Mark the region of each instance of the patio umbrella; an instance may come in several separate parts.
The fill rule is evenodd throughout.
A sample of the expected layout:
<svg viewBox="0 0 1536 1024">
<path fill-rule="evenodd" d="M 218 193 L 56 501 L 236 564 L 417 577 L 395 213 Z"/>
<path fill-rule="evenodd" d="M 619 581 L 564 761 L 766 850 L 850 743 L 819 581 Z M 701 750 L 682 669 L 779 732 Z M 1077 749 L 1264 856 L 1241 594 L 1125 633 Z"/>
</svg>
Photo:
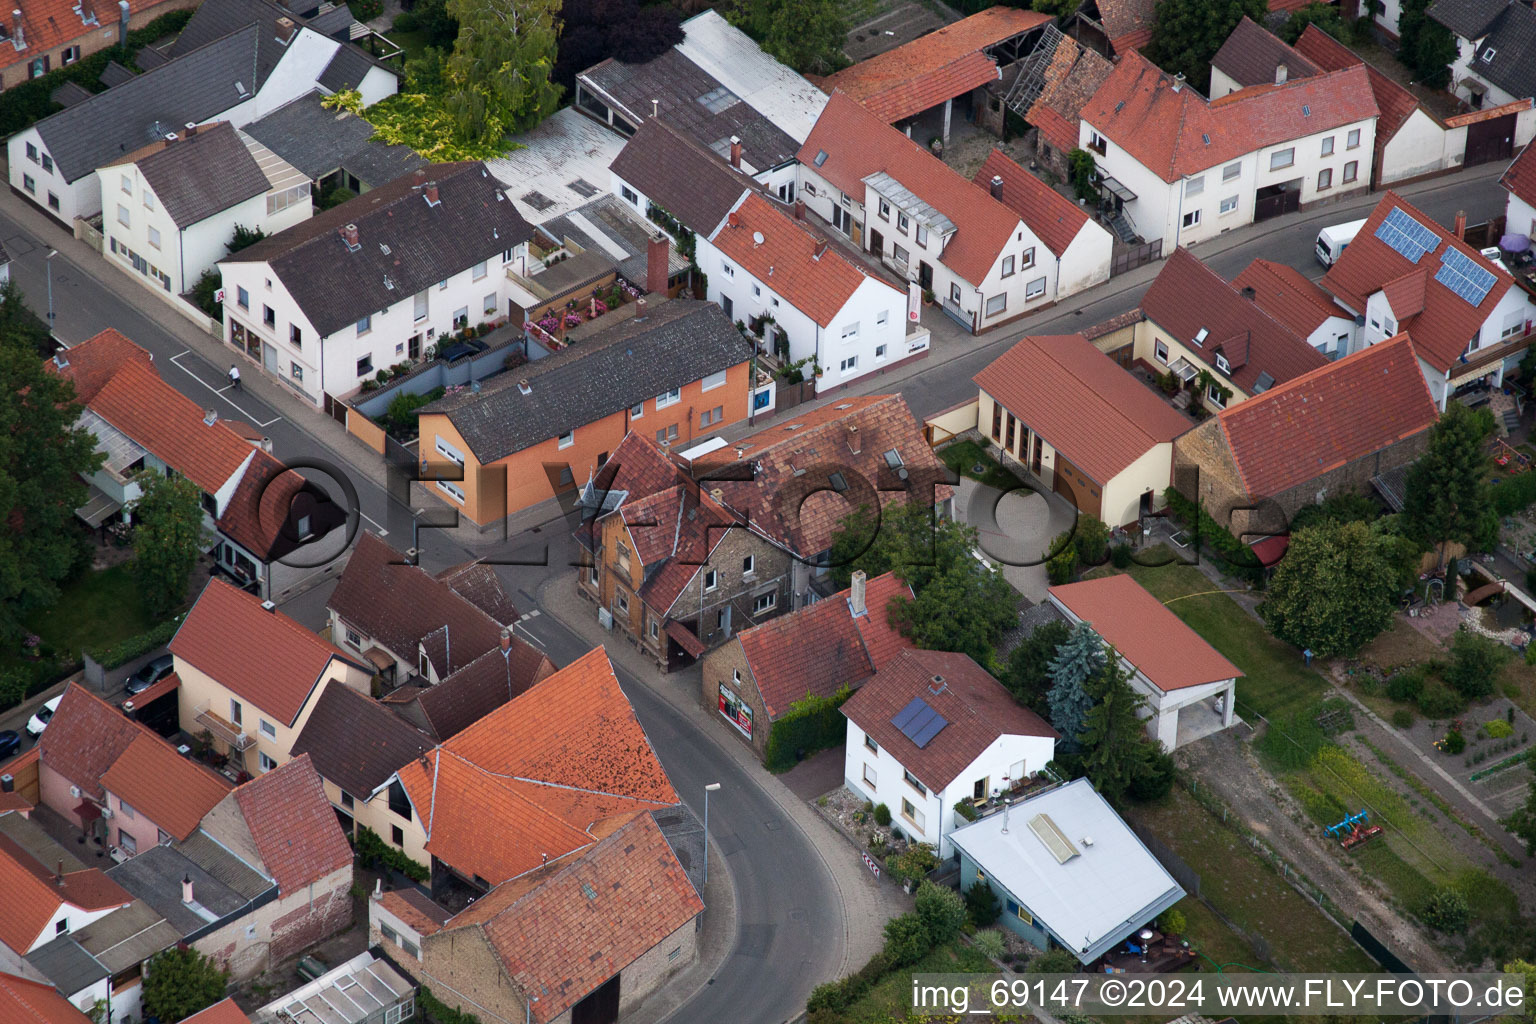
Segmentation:
<svg viewBox="0 0 1536 1024">
<path fill-rule="evenodd" d="M 1531 248 L 1531 240 L 1529 236 L 1521 234 L 1506 234 L 1500 240 L 1500 248 L 1507 252 L 1516 253 L 1525 252 Z"/>
</svg>

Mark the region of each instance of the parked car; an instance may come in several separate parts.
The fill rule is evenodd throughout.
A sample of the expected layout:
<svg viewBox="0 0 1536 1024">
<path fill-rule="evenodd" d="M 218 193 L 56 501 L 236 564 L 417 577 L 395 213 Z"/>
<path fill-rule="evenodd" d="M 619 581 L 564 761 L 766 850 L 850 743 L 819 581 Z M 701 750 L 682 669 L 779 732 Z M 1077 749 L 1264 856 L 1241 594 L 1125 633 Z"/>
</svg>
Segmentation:
<svg viewBox="0 0 1536 1024">
<path fill-rule="evenodd" d="M 29 720 L 26 726 L 27 733 L 34 737 L 40 736 L 58 707 L 62 699 L 62 694 L 45 703 Z"/>
<path fill-rule="evenodd" d="M 13 730 L 0 731 L 0 759 L 8 758 L 17 752 L 21 744 L 20 734 Z"/>
<path fill-rule="evenodd" d="M 173 672 L 174 668 L 174 659 L 169 653 L 152 660 L 140 668 L 126 683 L 126 690 L 129 695 L 137 695 Z"/>
</svg>

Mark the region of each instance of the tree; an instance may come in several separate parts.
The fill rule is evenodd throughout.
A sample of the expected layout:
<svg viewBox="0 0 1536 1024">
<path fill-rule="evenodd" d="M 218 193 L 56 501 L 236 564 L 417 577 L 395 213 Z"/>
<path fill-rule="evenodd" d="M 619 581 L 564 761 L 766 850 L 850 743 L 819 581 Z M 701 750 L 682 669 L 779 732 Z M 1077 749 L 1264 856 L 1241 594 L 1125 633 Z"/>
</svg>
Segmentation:
<svg viewBox="0 0 1536 1024">
<path fill-rule="evenodd" d="M 17 285 L 8 282 L 0 292 L 0 392 L 9 396 L 0 406 L 0 547 L 0 634 L 17 638 L 23 631 L 22 621 L 57 601 L 60 585 L 85 563 L 90 548 L 73 510 L 87 503 L 89 491 L 80 474 L 92 474 L 103 462 L 92 434 L 75 424 L 80 412 L 71 380 L 47 369 L 37 350 L 39 330 L 46 337 L 47 332 L 24 305 Z"/>
<path fill-rule="evenodd" d="M 266 233 L 260 227 L 250 228 L 237 224 L 234 229 L 232 237 L 227 246 L 228 252 L 232 254 L 250 246 L 266 237 Z"/>
<path fill-rule="evenodd" d="M 1453 636 L 1451 650 L 1452 662 L 1443 672 L 1444 680 L 1465 697 L 1475 700 L 1493 694 L 1497 674 L 1509 658 L 1510 651 L 1498 641 L 1476 634 L 1461 625 Z"/>
<path fill-rule="evenodd" d="M 847 588 L 854 569 L 862 569 L 871 579 L 893 570 L 917 590 L 957 563 L 967 560 L 974 562 L 971 551 L 977 542 L 975 530 L 953 520 L 937 516 L 932 508 L 916 502 L 889 505 L 878 513 L 867 505 L 846 517 L 834 533 L 831 548 L 831 575 L 838 588 Z"/>
<path fill-rule="evenodd" d="M 1470 917 L 1470 908 L 1466 898 L 1461 892 L 1453 888 L 1439 888 L 1429 899 L 1424 906 L 1422 914 L 1424 921 L 1437 931 L 1449 933 L 1459 933 L 1466 930 Z"/>
<path fill-rule="evenodd" d="M 176 610 L 184 602 L 188 577 L 209 540 L 203 526 L 201 492 L 195 484 L 181 476 L 171 477 L 147 471 L 139 477 L 143 495 L 130 506 L 137 521 L 134 537 L 135 553 L 133 567 L 141 599 L 157 619 Z"/>
<path fill-rule="evenodd" d="M 725 12 L 731 22 L 761 44 L 764 50 L 800 73 L 830 74 L 850 64 L 843 50 L 850 27 L 863 17 L 870 5 L 866 2 L 841 3 L 836 0 L 735 0 Z"/>
<path fill-rule="evenodd" d="M 643 63 L 658 56 L 683 39 L 679 11 L 666 2 L 642 6 L 637 0 L 565 0 L 560 11 L 562 24 L 553 80 L 568 91 L 573 91 L 576 74 L 608 58 L 633 63 Z"/>
<path fill-rule="evenodd" d="M 920 884 L 915 897 L 915 912 L 927 931 L 930 946 L 938 946 L 952 942 L 959 934 L 966 921 L 966 904 L 959 894 L 946 886 L 940 886 L 926 880 Z"/>
<path fill-rule="evenodd" d="M 1084 730 L 1092 702 L 1086 687 L 1088 680 L 1103 668 L 1106 658 L 1102 639 L 1088 623 L 1080 623 L 1073 627 L 1070 635 L 1060 647 L 1050 665 L 1049 673 L 1052 683 L 1048 696 L 1050 722 L 1062 736 L 1059 746 L 1064 752 L 1071 753 L 1080 749 L 1079 736 Z"/>
<path fill-rule="evenodd" d="M 911 599 L 901 595 L 893 599 L 889 610 L 890 622 L 918 646 L 926 649 L 964 653 L 986 668 L 995 662 L 993 645 L 1003 632 L 1017 621 L 1018 596 L 998 571 L 971 560 L 953 564 L 944 570 L 943 574 L 931 580 Z"/>
<path fill-rule="evenodd" d="M 1449 65 L 1456 60 L 1458 51 L 1455 39 L 1447 28 L 1428 17 L 1426 12 L 1432 0 L 1404 0 L 1399 19 L 1399 57 L 1414 72 L 1415 78 L 1419 83 L 1433 89 L 1444 88 L 1450 81 Z"/>
<path fill-rule="evenodd" d="M 1516 959 L 1504 964 L 1503 969 L 1505 973 L 1519 976 L 1519 982 L 1522 986 L 1524 994 L 1522 1010 L 1517 1014 L 1513 1014 L 1514 1019 L 1527 1022 L 1536 1022 L 1536 964 L 1522 959 Z M 1535 786 L 1532 793 L 1536 793 Z"/>
<path fill-rule="evenodd" d="M 1498 529 L 1487 482 L 1491 462 L 1483 445 L 1494 429 L 1492 414 L 1486 409 L 1473 410 L 1453 401 L 1430 432 L 1426 449 L 1407 473 L 1403 516 L 1407 533 L 1430 545 L 1440 545 L 1441 561 L 1445 559 L 1444 543 L 1455 541 L 1477 550 L 1491 548 Z"/>
<path fill-rule="evenodd" d="M 447 13 L 446 0 L 416 0 L 415 5 L 395 18 L 394 26 L 398 31 L 419 33 L 425 46 L 447 49 L 451 48 L 458 34 L 458 23 Z"/>
<path fill-rule="evenodd" d="M 1145 51 L 1149 59 L 1170 74 L 1183 74 L 1188 84 L 1208 95 L 1211 60 L 1244 15 L 1262 25 L 1268 9 L 1267 0 L 1157 0 L 1151 38 Z"/>
<path fill-rule="evenodd" d="M 1104 667 L 1086 682 L 1085 690 L 1094 703 L 1086 718 L 1079 740 L 1083 748 L 1083 769 L 1096 789 L 1110 802 L 1119 803 L 1131 789 L 1145 760 L 1147 742 L 1144 726 L 1137 712 L 1146 700 L 1130 686 L 1128 673 L 1111 647 Z"/>
<path fill-rule="evenodd" d="M 557 49 L 555 17 L 560 0 L 447 0 L 447 13 L 459 23 L 459 31 L 445 70 L 448 89 L 444 97 L 444 108 L 452 118 L 460 138 L 488 145 L 504 145 L 505 136 L 532 128 L 554 111 L 562 90 L 551 81 Z"/>
<path fill-rule="evenodd" d="M 1074 13 L 1080 5 L 1080 0 L 1032 0 L 1031 9 L 1038 13 L 1046 14 L 1054 18 L 1061 18 L 1066 17 Z"/>
<path fill-rule="evenodd" d="M 887 921 L 884 927 L 886 942 L 884 950 L 886 956 L 895 967 L 902 967 L 915 963 L 932 949 L 927 928 L 914 911 L 896 916 Z"/>
<path fill-rule="evenodd" d="M 174 1024 L 224 998 L 228 980 L 228 972 L 206 956 L 191 948 L 173 948 L 155 956 L 145 967 L 143 982 L 143 1001 L 146 1014 L 157 1016 L 166 1024 Z"/>
<path fill-rule="evenodd" d="M 1068 175 L 1077 199 L 1095 202 L 1100 198 L 1096 182 L 1097 169 L 1095 160 L 1091 152 L 1079 148 L 1075 148 L 1068 153 Z"/>
<path fill-rule="evenodd" d="M 966 891 L 965 902 L 969 921 L 977 928 L 985 928 L 996 922 L 1001 912 L 1000 903 L 996 894 L 986 880 L 978 878 Z"/>
<path fill-rule="evenodd" d="M 1319 29 L 1335 39 L 1347 43 L 1351 34 L 1335 4 L 1312 2 L 1292 13 L 1278 35 L 1287 43 L 1294 45 L 1303 33 L 1308 25 L 1316 25 Z"/>
<path fill-rule="evenodd" d="M 1351 655 L 1391 625 L 1406 574 L 1401 539 L 1376 532 L 1361 522 L 1322 524 L 1293 533 L 1285 557 L 1277 567 L 1258 611 L 1277 638 L 1322 657 L 1340 654 Z"/>
<path fill-rule="evenodd" d="M 1045 713 L 1048 706 L 1046 697 L 1051 683 L 1050 666 L 1059 648 L 1070 636 L 1071 628 L 1062 621 L 1052 621 L 1040 625 L 1011 652 L 1001 680 L 1019 702 L 1039 713 Z"/>
</svg>

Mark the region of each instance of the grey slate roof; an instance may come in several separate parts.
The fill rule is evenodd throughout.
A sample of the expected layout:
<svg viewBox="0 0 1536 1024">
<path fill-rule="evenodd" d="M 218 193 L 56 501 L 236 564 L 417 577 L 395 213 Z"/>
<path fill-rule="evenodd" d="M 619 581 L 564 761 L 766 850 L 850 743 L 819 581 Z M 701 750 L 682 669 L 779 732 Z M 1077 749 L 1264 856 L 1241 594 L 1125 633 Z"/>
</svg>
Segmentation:
<svg viewBox="0 0 1536 1024">
<path fill-rule="evenodd" d="M 158 199 L 177 226 L 184 229 L 252 197 L 264 194 L 270 187 L 266 177 L 232 125 L 226 121 L 198 129 L 193 135 L 183 135 L 175 141 L 156 144 L 153 152 L 140 156 L 134 161 Z"/>
<path fill-rule="evenodd" d="M 285 18 L 292 20 L 296 26 L 304 24 L 304 19 L 270 0 L 205 0 L 195 10 L 192 17 L 166 52 L 173 60 L 248 26 L 259 28 L 253 64 L 246 64 L 246 86 L 254 92 L 264 83 L 286 51 L 286 45 L 278 41 L 278 19 Z"/>
<path fill-rule="evenodd" d="M 318 79 L 320 85 L 333 92 L 340 92 L 358 87 L 363 78 L 374 65 L 367 55 L 357 48 L 349 45 L 344 45 L 339 48 Z"/>
<path fill-rule="evenodd" d="M 1481 37 L 1510 3 L 1510 0 L 1437 0 L 1428 7 L 1426 12 L 1429 17 L 1445 26 L 1457 35 L 1470 40 L 1475 40 Z"/>
<path fill-rule="evenodd" d="M 1519 3 L 1509 3 L 1494 22 L 1486 37 L 1477 47 L 1477 53 L 1469 67 L 1471 73 L 1482 77 L 1517 98 L 1536 96 L 1536 10 Z M 1491 60 L 1485 59 L 1491 51 L 1493 55 Z"/>
<path fill-rule="evenodd" d="M 151 907 L 140 899 L 72 933 L 75 939 L 85 951 L 92 955 L 109 971 L 117 973 L 142 962 L 149 957 L 178 943 L 182 936 Z"/>
<path fill-rule="evenodd" d="M 611 165 L 611 170 L 696 233 L 708 237 L 720 223 L 746 190 L 761 190 L 755 181 L 678 131 L 657 121 L 647 121 L 628 142 Z"/>
<path fill-rule="evenodd" d="M 630 317 L 567 348 L 488 382 L 479 393 L 467 392 L 438 400 L 422 411 L 445 413 L 484 465 L 750 359 L 750 345 L 716 304 L 680 298 L 651 307 L 643 318 Z M 521 394 L 519 379 L 527 379 L 531 393 Z"/>
<path fill-rule="evenodd" d="M 500 191 L 500 184 L 479 161 L 431 165 L 372 190 L 228 257 L 223 263 L 268 262 L 320 335 L 327 336 L 484 260 L 492 260 L 530 238 L 533 230 Z M 360 246 L 350 253 L 340 229 L 356 224 Z M 429 207 L 422 187 L 436 181 L 440 202 Z"/>
<path fill-rule="evenodd" d="M 355 21 L 348 6 L 342 3 L 328 11 L 316 13 L 308 19 L 308 27 L 315 31 L 339 40 L 347 39 L 352 25 Z"/>
<path fill-rule="evenodd" d="M 0 266 L 10 263 L 10 258 L 2 243 L 0 246 Z"/>
<path fill-rule="evenodd" d="M 57 938 L 27 954 L 24 959 L 48 978 L 61 993 L 68 997 L 109 976 L 111 972 L 86 950 L 69 934 Z"/>
<path fill-rule="evenodd" d="M 1211 67 L 1220 70 L 1242 87 L 1275 83 L 1278 65 L 1286 65 L 1288 81 L 1311 77 L 1321 74 L 1321 69 L 1306 57 L 1245 15 L 1234 28 L 1211 61 Z"/>
<path fill-rule="evenodd" d="M 109 62 L 104 68 L 98 79 L 102 84 L 110 88 L 137 77 L 134 71 L 114 60 Z M 149 68 L 142 68 L 143 71 Z"/>
<path fill-rule="evenodd" d="M 252 91 L 252 68 L 259 29 L 252 24 L 156 69 L 148 71 L 38 122 L 36 127 L 66 182 L 75 181 L 189 123 L 208 121 L 241 101 L 236 82 Z"/>
<path fill-rule="evenodd" d="M 90 99 L 94 94 L 77 82 L 69 81 L 54 89 L 50 97 L 53 102 L 65 107 Z"/>
<path fill-rule="evenodd" d="M 656 119 L 666 122 L 706 148 L 722 147 L 733 134 L 742 140 L 744 161 L 760 172 L 793 159 L 800 145 L 795 140 L 675 48 L 671 48 L 645 64 L 626 64 L 609 58 L 577 76 L 622 105 L 638 123 L 652 119 L 652 100 L 658 101 Z M 713 93 L 711 107 L 699 101 Z"/>
<path fill-rule="evenodd" d="M 428 162 L 406 146 L 370 141 L 375 130 L 368 122 L 346 111 L 324 109 L 322 93 L 315 90 L 280 107 L 264 117 L 245 126 L 244 131 L 316 182 L 340 168 L 355 176 L 368 188 L 375 188 L 418 168 L 428 166 Z"/>
<path fill-rule="evenodd" d="M 293 756 L 308 752 L 320 776 L 355 797 L 365 799 L 397 770 L 436 746 L 432 739 L 410 725 L 379 702 L 344 685 L 327 685 L 290 750 Z"/>
</svg>

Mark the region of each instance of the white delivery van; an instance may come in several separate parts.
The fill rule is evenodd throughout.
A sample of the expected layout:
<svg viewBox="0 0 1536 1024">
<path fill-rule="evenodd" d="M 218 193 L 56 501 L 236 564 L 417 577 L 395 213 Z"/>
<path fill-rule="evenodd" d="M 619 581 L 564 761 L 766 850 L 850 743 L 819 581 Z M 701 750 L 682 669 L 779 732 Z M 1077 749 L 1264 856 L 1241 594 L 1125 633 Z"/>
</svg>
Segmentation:
<svg viewBox="0 0 1536 1024">
<path fill-rule="evenodd" d="M 1316 256 L 1323 265 L 1331 267 L 1365 223 L 1364 219 L 1326 227 L 1318 233 L 1315 249 Z"/>
</svg>

